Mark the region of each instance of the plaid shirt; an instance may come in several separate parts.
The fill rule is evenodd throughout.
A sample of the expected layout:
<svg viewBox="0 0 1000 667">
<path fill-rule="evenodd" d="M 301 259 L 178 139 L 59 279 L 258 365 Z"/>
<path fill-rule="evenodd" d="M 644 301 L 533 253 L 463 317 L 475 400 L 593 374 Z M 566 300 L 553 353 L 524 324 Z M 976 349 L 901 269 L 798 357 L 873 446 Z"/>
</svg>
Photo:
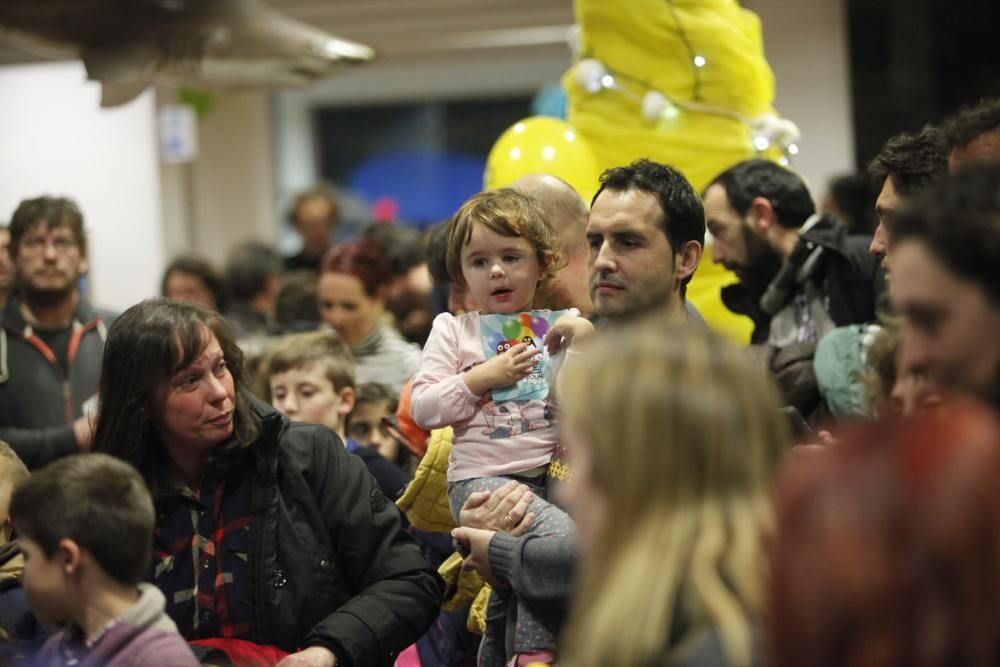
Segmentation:
<svg viewBox="0 0 1000 667">
<path fill-rule="evenodd" d="M 186 487 L 157 497 L 157 527 L 155 532 L 154 557 L 152 581 L 166 596 L 166 612 L 176 624 L 181 635 L 188 640 L 207 638 L 244 638 L 250 634 L 249 572 L 248 561 L 251 485 L 248 477 L 239 481 L 215 487 L 204 486 L 197 495 Z"/>
</svg>

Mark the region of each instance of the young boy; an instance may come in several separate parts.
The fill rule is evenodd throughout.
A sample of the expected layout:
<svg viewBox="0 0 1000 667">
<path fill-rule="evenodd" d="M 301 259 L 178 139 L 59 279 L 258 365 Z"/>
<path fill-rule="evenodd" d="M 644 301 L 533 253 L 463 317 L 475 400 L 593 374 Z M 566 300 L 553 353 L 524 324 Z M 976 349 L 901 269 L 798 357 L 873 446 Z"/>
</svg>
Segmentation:
<svg viewBox="0 0 1000 667">
<path fill-rule="evenodd" d="M 325 425 L 340 436 L 348 450 L 362 458 L 383 492 L 392 502 L 401 495 L 409 480 L 403 471 L 381 456 L 377 450 L 347 438 L 345 432 L 345 419 L 355 406 L 356 401 L 353 357 L 348 347 L 335 331 L 320 331 L 289 335 L 279 341 L 268 354 L 263 369 L 270 391 L 271 403 L 291 420 Z"/>
<path fill-rule="evenodd" d="M 86 454 L 60 460 L 35 473 L 14 492 L 10 508 L 25 559 L 24 586 L 28 602 L 41 622 L 66 623 L 67 627 L 49 639 L 35 659 L 38 665 L 70 665 L 196 667 L 199 663 L 164 611 L 164 597 L 157 588 L 142 582 L 151 562 L 154 520 L 153 503 L 140 475 L 130 465 L 104 454 Z"/>
<path fill-rule="evenodd" d="M 412 473 L 414 460 L 408 448 L 401 444 L 399 437 L 404 437 L 395 422 L 399 398 L 389 385 L 378 383 L 363 383 L 357 387 L 355 405 L 346 420 L 346 432 L 350 440 L 374 449 L 405 472 Z"/>
</svg>

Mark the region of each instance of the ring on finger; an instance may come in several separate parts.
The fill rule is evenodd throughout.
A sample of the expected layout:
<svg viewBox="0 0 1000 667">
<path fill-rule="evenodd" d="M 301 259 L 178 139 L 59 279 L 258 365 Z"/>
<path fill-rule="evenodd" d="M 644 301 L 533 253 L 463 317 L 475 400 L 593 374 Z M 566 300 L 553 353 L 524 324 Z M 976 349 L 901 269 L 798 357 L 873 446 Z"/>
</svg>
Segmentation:
<svg viewBox="0 0 1000 667">
<path fill-rule="evenodd" d="M 507 526 L 511 526 L 512 527 L 515 523 L 513 516 L 508 512 L 503 519 L 503 524 Z"/>
</svg>

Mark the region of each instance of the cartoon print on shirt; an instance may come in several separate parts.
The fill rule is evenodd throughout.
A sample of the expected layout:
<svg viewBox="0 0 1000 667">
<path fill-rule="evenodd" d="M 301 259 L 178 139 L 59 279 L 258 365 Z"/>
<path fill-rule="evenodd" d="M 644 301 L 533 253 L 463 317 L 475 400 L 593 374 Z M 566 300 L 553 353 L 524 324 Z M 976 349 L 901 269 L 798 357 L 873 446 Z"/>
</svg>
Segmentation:
<svg viewBox="0 0 1000 667">
<path fill-rule="evenodd" d="M 532 431 L 549 427 L 551 425 L 550 412 L 547 401 L 503 401 L 499 403 L 493 401 L 491 392 L 486 392 L 476 406 L 482 411 L 488 427 L 481 432 L 493 439 L 502 439 Z"/>
</svg>

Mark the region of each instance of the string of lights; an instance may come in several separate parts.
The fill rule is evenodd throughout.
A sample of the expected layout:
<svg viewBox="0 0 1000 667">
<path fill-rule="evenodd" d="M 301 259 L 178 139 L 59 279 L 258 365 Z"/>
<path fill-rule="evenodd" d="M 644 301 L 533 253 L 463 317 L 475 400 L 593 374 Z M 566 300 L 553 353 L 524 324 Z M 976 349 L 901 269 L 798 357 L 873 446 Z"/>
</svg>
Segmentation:
<svg viewBox="0 0 1000 667">
<path fill-rule="evenodd" d="M 647 80 L 630 73 L 610 68 L 603 62 L 580 48 L 578 30 L 570 33 L 570 46 L 577 60 L 573 74 L 575 82 L 592 96 L 608 90 L 623 95 L 637 104 L 644 119 L 651 123 L 674 120 L 683 112 L 707 114 L 730 118 L 746 124 L 750 128 L 753 149 L 759 154 L 777 148 L 781 153 L 780 162 L 786 166 L 790 161 L 790 156 L 798 155 L 801 132 L 795 123 L 771 113 L 749 116 L 733 109 L 707 103 L 701 97 L 702 70 L 710 64 L 693 46 L 676 11 L 673 0 L 667 0 L 670 13 L 676 25 L 679 37 L 685 46 L 692 69 L 692 92 L 690 100 L 682 99 L 655 87 Z"/>
</svg>

